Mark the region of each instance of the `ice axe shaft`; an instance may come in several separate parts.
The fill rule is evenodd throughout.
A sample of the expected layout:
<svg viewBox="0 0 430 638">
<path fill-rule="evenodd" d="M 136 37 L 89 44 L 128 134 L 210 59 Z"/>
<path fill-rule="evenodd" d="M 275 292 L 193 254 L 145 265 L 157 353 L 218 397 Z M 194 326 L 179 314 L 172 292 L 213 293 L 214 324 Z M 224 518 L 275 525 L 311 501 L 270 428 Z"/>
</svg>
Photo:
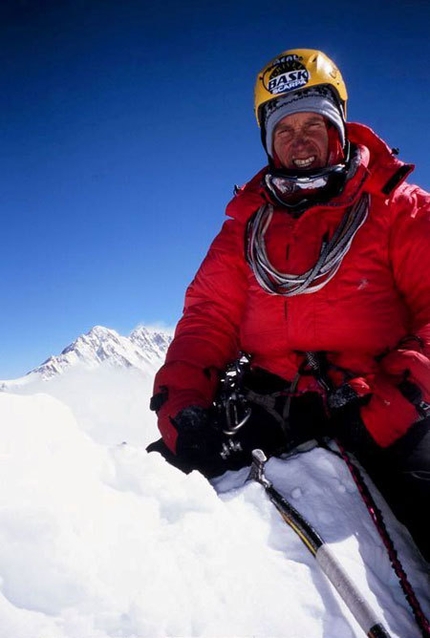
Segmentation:
<svg viewBox="0 0 430 638">
<path fill-rule="evenodd" d="M 286 523 L 293 529 L 316 559 L 322 570 L 335 588 L 368 638 L 392 638 L 377 616 L 342 566 L 331 549 L 312 526 L 274 487 L 265 474 L 264 468 L 267 458 L 262 450 L 257 449 L 252 452 L 253 459 L 248 480 L 254 480 L 262 485 L 268 496 L 279 512 Z"/>
</svg>

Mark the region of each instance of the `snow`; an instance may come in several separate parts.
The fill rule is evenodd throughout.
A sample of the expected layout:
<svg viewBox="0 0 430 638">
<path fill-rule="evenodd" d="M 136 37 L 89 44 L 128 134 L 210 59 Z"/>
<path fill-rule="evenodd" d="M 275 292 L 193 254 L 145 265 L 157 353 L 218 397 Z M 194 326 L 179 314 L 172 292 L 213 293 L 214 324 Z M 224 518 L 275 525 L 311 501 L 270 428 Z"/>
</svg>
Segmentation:
<svg viewBox="0 0 430 638">
<path fill-rule="evenodd" d="M 154 415 L 148 409 L 152 378 L 136 368 L 116 369 L 103 364 L 91 370 L 78 365 L 46 381 L 34 377 L 27 383 L 8 384 L 0 395 L 0 638 L 142 638 L 202 636 L 212 638 L 359 638 L 364 634 L 302 541 L 282 519 L 259 484 L 247 480 L 248 470 L 227 474 L 209 483 L 196 471 L 187 476 L 167 464 L 158 454 L 147 454 L 144 447 L 158 436 Z M 381 541 L 343 461 L 327 451 L 317 448 L 283 460 L 271 459 L 265 467 L 269 479 L 317 529 L 394 638 L 419 638 L 420 634 Z M 426 614 L 430 615 L 430 576 L 404 528 L 384 509 L 386 521 L 404 567 Z"/>
</svg>

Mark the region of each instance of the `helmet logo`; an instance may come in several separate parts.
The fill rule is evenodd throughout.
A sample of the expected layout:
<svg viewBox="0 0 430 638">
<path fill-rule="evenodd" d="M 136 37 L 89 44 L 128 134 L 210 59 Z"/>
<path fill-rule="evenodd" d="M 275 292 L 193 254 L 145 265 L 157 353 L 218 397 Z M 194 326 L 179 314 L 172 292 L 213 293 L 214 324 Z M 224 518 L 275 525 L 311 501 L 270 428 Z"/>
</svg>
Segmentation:
<svg viewBox="0 0 430 638">
<path fill-rule="evenodd" d="M 300 88 L 306 85 L 310 78 L 309 71 L 301 64 L 299 56 L 295 55 L 280 56 L 273 65 L 266 70 L 262 78 L 263 85 L 271 94 L 276 95 Z"/>
</svg>

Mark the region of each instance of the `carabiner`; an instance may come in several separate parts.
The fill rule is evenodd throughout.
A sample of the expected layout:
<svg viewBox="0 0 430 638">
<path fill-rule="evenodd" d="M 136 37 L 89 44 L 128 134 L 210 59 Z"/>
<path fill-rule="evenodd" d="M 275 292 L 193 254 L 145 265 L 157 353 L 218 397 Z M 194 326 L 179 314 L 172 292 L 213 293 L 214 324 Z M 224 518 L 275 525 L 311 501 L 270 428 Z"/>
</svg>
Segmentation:
<svg viewBox="0 0 430 638">
<path fill-rule="evenodd" d="M 244 415 L 239 421 L 238 408 L 238 404 L 241 403 L 243 407 L 246 402 L 234 393 L 227 399 L 225 408 L 226 412 L 227 428 L 223 429 L 223 433 L 230 436 L 234 435 L 247 422 L 251 415 L 251 409 L 248 405 L 244 409 Z"/>
</svg>

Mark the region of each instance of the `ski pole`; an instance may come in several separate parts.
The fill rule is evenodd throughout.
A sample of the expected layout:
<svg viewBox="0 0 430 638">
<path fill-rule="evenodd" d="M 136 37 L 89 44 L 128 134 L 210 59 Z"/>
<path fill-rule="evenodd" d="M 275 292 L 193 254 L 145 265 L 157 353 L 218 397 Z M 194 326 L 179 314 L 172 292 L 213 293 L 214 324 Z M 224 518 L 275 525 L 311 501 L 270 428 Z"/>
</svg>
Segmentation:
<svg viewBox="0 0 430 638">
<path fill-rule="evenodd" d="M 272 502 L 276 507 L 284 520 L 297 534 L 318 562 L 322 570 L 340 595 L 368 638 L 390 638 L 390 635 L 343 568 L 330 548 L 311 525 L 274 487 L 265 475 L 264 468 L 267 458 L 263 451 L 255 448 L 252 453 L 253 460 L 248 480 L 254 480 L 261 484 Z"/>
</svg>

